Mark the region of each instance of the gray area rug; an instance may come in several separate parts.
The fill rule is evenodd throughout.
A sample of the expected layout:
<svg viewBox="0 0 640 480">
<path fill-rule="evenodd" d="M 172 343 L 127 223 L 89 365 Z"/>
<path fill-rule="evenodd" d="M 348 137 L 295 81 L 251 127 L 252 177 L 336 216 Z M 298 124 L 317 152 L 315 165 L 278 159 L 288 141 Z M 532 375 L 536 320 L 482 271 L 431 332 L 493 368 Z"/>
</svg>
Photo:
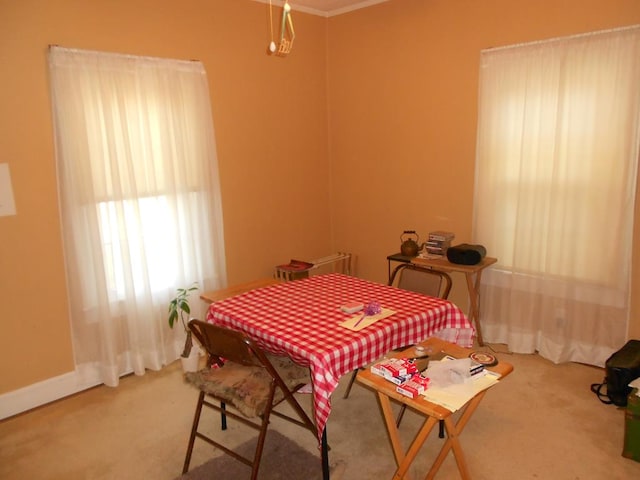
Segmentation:
<svg viewBox="0 0 640 480">
<path fill-rule="evenodd" d="M 275 430 L 271 430 L 267 434 L 258 477 L 261 480 L 320 480 L 323 476 L 319 451 L 316 455 L 309 452 Z M 250 478 L 251 470 L 248 466 L 236 460 L 228 455 L 224 454 L 210 460 L 179 477 L 175 480 L 241 480 Z M 251 457 L 255 449 L 255 438 L 238 447 L 237 451 L 243 455 Z M 331 467 L 331 480 L 339 480 L 343 469 L 341 462 L 332 462 Z"/>
</svg>

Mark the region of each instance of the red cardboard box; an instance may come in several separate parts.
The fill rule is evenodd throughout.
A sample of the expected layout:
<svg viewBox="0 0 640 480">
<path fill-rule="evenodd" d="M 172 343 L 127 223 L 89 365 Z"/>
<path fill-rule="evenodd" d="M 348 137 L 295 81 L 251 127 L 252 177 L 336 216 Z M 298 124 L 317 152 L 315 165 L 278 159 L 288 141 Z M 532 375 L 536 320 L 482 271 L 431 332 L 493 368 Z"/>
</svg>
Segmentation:
<svg viewBox="0 0 640 480">
<path fill-rule="evenodd" d="M 401 394 L 410 398 L 415 398 L 426 390 L 428 386 L 430 379 L 421 374 L 414 374 L 411 379 L 396 387 L 396 391 Z"/>
<path fill-rule="evenodd" d="M 417 371 L 417 367 L 414 360 L 402 358 L 393 358 L 391 359 L 386 359 L 371 366 L 371 372 L 377 375 L 381 376 L 397 385 L 399 385 L 410 379 Z"/>
<path fill-rule="evenodd" d="M 386 359 L 373 365 L 371 368 L 372 373 L 385 377 L 390 376 L 403 376 L 409 374 L 413 374 L 417 372 L 417 367 L 414 360 L 403 358 L 393 358 L 389 359 Z"/>
</svg>

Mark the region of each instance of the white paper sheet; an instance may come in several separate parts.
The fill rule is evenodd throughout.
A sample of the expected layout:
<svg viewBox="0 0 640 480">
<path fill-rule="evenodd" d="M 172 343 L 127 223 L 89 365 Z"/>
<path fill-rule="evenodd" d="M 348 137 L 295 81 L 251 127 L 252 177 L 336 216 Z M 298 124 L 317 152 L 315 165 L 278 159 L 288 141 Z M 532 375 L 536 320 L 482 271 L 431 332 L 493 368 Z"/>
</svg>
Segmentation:
<svg viewBox="0 0 640 480">
<path fill-rule="evenodd" d="M 429 386 L 422 394 L 425 399 L 431 402 L 442 406 L 452 412 L 459 410 L 478 393 L 493 386 L 499 381 L 500 375 L 496 373 L 486 370 L 484 374 L 480 374 L 473 377 L 470 386 L 466 384 L 454 385 L 442 388 Z"/>
</svg>

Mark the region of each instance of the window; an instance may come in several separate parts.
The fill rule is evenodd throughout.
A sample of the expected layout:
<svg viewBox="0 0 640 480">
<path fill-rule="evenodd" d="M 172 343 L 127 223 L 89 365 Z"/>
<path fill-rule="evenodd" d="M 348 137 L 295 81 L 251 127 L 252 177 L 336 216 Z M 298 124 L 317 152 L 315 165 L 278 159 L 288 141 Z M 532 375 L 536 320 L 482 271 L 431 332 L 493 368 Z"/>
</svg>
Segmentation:
<svg viewBox="0 0 640 480">
<path fill-rule="evenodd" d="M 76 364 L 95 366 L 96 375 L 107 385 L 117 385 L 119 375 L 131 371 L 142 374 L 146 368 L 157 369 L 175 359 L 180 349 L 175 347 L 167 323 L 166 308 L 176 289 L 197 281 L 201 288 L 219 288 L 226 284 L 222 221 L 216 153 L 206 73 L 199 62 L 140 57 L 51 47 L 49 56 L 52 90 L 62 224 Z"/>
<path fill-rule="evenodd" d="M 640 27 L 629 28 L 483 51 L 481 62 L 473 237 L 499 259 L 498 267 L 487 272 L 483 289 L 483 329 L 489 341 L 508 343 L 515 352 L 529 353 L 538 351 L 554 361 L 574 360 L 599 365 L 625 340 L 627 322 L 634 195 L 637 170 L 640 106 Z"/>
</svg>

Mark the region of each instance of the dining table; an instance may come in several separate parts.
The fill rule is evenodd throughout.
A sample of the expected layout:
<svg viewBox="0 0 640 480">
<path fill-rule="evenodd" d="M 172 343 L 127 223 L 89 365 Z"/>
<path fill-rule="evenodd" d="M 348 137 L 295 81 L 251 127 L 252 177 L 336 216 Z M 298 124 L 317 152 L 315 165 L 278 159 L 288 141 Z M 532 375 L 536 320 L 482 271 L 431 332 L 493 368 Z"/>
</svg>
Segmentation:
<svg viewBox="0 0 640 480">
<path fill-rule="evenodd" d="M 313 400 L 313 414 L 322 451 L 324 479 L 328 479 L 328 464 L 326 426 L 331 410 L 331 396 L 343 375 L 369 364 L 395 349 L 420 342 L 432 336 L 465 347 L 473 346 L 475 330 L 461 309 L 452 302 L 340 273 L 328 273 L 303 279 L 267 285 L 211 303 L 207 311 L 207 321 L 244 332 L 270 354 L 289 356 L 293 361 L 310 369 Z M 367 310 L 355 312 L 344 307 L 355 303 L 378 306 L 382 314 L 371 313 L 371 319 L 365 319 Z"/>
</svg>

